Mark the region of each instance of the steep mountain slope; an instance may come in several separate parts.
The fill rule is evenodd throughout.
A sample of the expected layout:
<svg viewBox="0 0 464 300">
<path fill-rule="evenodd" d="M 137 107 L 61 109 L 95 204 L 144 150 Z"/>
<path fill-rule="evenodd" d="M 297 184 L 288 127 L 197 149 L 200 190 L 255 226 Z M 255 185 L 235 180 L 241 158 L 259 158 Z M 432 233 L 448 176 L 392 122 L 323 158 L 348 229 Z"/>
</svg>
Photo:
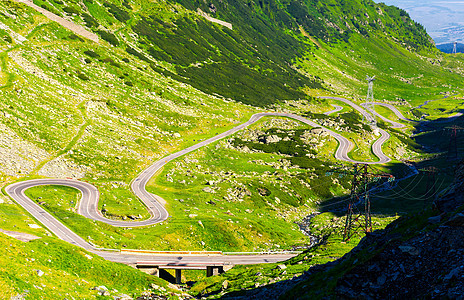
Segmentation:
<svg viewBox="0 0 464 300">
<path fill-rule="evenodd" d="M 139 219 L 148 217 L 146 209 L 130 192 L 129 185 L 134 176 L 155 160 L 233 127 L 263 109 L 291 111 L 335 126 L 343 123 L 339 130 L 358 143 L 354 158 L 373 159 L 369 146 L 376 136 L 361 124 L 361 118 L 347 106 L 340 116 L 329 117 L 318 115 L 331 109 L 332 102 L 312 98 L 320 94 L 346 94 L 356 98 L 364 94 L 366 74 L 378 74 L 376 97 L 393 101 L 404 97 L 412 103 L 456 90 L 462 80 L 462 60 L 458 57 L 451 59 L 437 52 L 422 27 L 411 20 L 404 11 L 367 1 L 196 1 L 34 0 L 36 4 L 97 34 L 101 40 L 94 43 L 66 29 L 23 4 L 12 0 L 0 1 L 0 91 L 2 95 L 0 121 L 0 177 L 3 185 L 18 179 L 41 177 L 68 177 L 86 180 L 97 186 L 101 194 L 100 209 L 109 217 Z M 333 153 L 337 143 L 306 126 L 286 120 L 264 120 L 251 130 L 167 166 L 148 189 L 167 197 L 167 208 L 175 218 L 157 226 L 132 230 L 106 226 L 75 215 L 78 192 L 60 187 L 47 187 L 30 190 L 28 194 L 86 239 L 102 246 L 167 249 L 264 250 L 306 245 L 309 241 L 293 222 L 314 211 L 319 201 L 347 192 L 347 180 L 321 178 L 312 187 L 304 181 L 325 173 L 327 165 L 334 162 Z M 395 132 L 385 150 L 398 159 L 418 155 L 415 148 L 396 154 L 396 150 L 412 143 L 404 133 Z M 206 19 L 198 9 L 232 25 L 232 29 Z M 223 183 L 221 194 L 216 194 L 216 177 L 223 176 L 234 179 Z M 4 208 L 0 228 L 10 226 L 9 209 Z M 280 142 L 265 145 L 258 140 L 271 136 Z M 453 100 L 446 105 L 449 112 L 455 110 L 460 104 Z M 243 198 L 258 209 L 244 208 Z M 402 112 L 408 111 L 409 102 L 403 102 Z M 191 175 L 174 171 L 189 168 Z M 306 144 L 318 149 L 302 149 Z"/>
<path fill-rule="evenodd" d="M 405 68 L 401 64 L 429 65 L 414 53 L 438 55 L 432 42 L 422 26 L 411 20 L 403 10 L 369 1 L 309 1 L 305 2 L 291 1 L 219 1 L 205 2 L 185 1 L 156 3 L 140 0 L 131 2 L 107 1 L 59 1 L 35 0 L 37 4 L 63 15 L 91 29 L 111 44 L 147 62 L 157 71 L 209 93 L 215 93 L 250 104 L 264 106 L 280 100 L 305 98 L 304 89 L 322 87 L 319 70 L 298 72 L 294 66 L 310 53 L 318 54 L 318 48 L 342 47 L 336 52 L 329 51 L 330 59 L 327 66 L 319 65 L 311 60 L 309 64 L 316 64 L 318 69 L 333 71 L 333 66 L 344 62 L 348 53 L 348 61 L 367 63 L 370 67 L 354 77 L 359 81 L 364 79 L 366 71 L 392 73 L 375 65 L 385 60 L 399 60 L 401 69 L 394 71 L 404 78 L 414 77 L 415 71 Z M 211 23 L 195 12 L 199 9 L 233 25 L 233 29 Z M 371 57 L 378 49 L 364 49 L 365 44 L 374 48 L 376 43 L 385 57 Z M 431 72 L 425 76 L 439 77 Z M 342 70 L 351 75 L 352 70 Z"/>
</svg>

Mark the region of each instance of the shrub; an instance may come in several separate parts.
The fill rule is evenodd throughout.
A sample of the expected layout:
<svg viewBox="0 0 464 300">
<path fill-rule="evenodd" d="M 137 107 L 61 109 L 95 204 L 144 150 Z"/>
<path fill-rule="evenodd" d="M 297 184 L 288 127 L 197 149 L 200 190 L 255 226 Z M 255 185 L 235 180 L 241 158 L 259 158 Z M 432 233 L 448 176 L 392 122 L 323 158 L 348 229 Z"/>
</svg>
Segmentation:
<svg viewBox="0 0 464 300">
<path fill-rule="evenodd" d="M 119 45 L 119 41 L 115 35 L 109 32 L 102 30 L 98 30 L 97 32 L 103 40 L 107 41 L 109 43 L 114 46 L 118 46 Z"/>
<path fill-rule="evenodd" d="M 80 37 L 75 34 L 70 34 L 67 38 L 70 40 L 77 40 L 83 42 L 84 40 Z"/>
<path fill-rule="evenodd" d="M 91 50 L 88 50 L 84 51 L 84 53 L 85 54 L 90 57 L 95 58 L 99 58 L 100 56 L 99 54 Z"/>
<path fill-rule="evenodd" d="M 126 52 L 137 57 L 142 60 L 148 62 L 150 62 L 150 60 L 144 55 L 140 53 L 134 49 L 130 47 L 127 47 L 126 50 Z"/>
<path fill-rule="evenodd" d="M 77 77 L 81 79 L 81 80 L 88 81 L 91 79 L 84 74 L 79 72 L 77 74 Z"/>
<path fill-rule="evenodd" d="M 106 2 L 105 1 L 104 6 L 107 7 L 109 12 L 119 21 L 124 23 L 126 22 L 130 19 L 130 15 L 125 11 L 121 9 L 115 5 L 111 3 Z"/>
<path fill-rule="evenodd" d="M 13 41 L 13 39 L 8 35 L 4 35 L 6 36 L 3 36 L 4 41 L 9 42 L 7 43 L 12 43 Z"/>
<path fill-rule="evenodd" d="M 90 15 L 86 13 L 83 13 L 82 16 L 83 19 L 86 24 L 86 26 L 90 28 L 95 27 L 96 29 L 99 25 L 99 23 Z"/>
<path fill-rule="evenodd" d="M 79 14 L 79 11 L 73 7 L 64 7 L 63 10 L 65 12 L 68 14 L 72 14 L 76 15 Z"/>
<path fill-rule="evenodd" d="M 120 64 L 116 62 L 111 58 L 105 58 L 100 61 L 107 63 L 108 63 L 113 66 L 116 67 L 120 68 L 121 66 Z"/>
</svg>

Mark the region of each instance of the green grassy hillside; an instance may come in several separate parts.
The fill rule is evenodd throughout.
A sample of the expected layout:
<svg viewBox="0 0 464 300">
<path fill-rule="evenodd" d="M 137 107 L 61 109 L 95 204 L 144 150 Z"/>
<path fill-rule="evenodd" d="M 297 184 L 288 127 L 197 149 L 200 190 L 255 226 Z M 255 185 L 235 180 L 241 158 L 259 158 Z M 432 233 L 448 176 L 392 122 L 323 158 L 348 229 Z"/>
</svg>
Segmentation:
<svg viewBox="0 0 464 300">
<path fill-rule="evenodd" d="M 148 295 L 155 294 L 160 295 L 167 294 L 166 289 L 170 292 L 177 291 L 178 295 L 171 294 L 173 300 L 182 294 L 178 291 L 170 289 L 165 281 L 156 277 L 147 275 L 131 267 L 106 261 L 98 256 L 88 253 L 81 249 L 50 237 L 46 237 L 28 242 L 19 241 L 0 232 L 0 240 L 4 246 L 1 250 L 0 285 L 2 289 L 0 293 L 0 299 L 11 299 L 22 295 L 23 299 L 98 299 L 109 298 L 101 296 L 102 286 L 109 291 L 109 295 L 122 297 L 123 293 L 132 297 L 138 297 L 144 294 Z"/>
<path fill-rule="evenodd" d="M 386 91 L 396 85 L 393 91 L 403 98 L 417 98 L 415 94 L 405 90 L 408 86 L 403 83 L 409 79 L 425 77 L 426 82 L 431 83 L 440 78 L 440 66 L 427 71 L 431 63 L 427 58 L 435 58 L 440 55 L 422 26 L 410 19 L 406 12 L 397 8 L 367 1 L 305 1 L 234 1 L 230 2 L 216 1 L 207 2 L 185 0 L 156 3 L 143 0 L 129 2 L 113 1 L 83 1 L 81 6 L 75 1 L 34 0 L 36 4 L 62 15 L 89 28 L 110 44 L 147 63 L 156 71 L 193 86 L 209 94 L 216 93 L 245 103 L 262 106 L 288 99 L 304 98 L 307 88 L 324 88 L 334 91 L 344 87 L 333 85 L 332 81 L 344 72 L 354 80 L 363 83 L 366 73 L 377 73 Z M 199 8 L 212 16 L 232 24 L 233 29 L 211 23 L 196 13 Z M 350 88 L 351 95 L 364 94 Z M 380 97 L 394 97 L 391 91 Z M 457 82 L 459 77 L 445 75 Z M 342 73 L 321 76 L 333 71 Z M 347 86 L 353 83 L 344 81 L 343 85 Z M 325 65 L 315 61 L 314 56 Z M 442 86 L 438 82 L 433 86 Z"/>
<path fill-rule="evenodd" d="M 52 21 L 24 4 L 11 0 L 0 1 L 0 180 L 3 186 L 13 181 L 41 177 L 79 178 L 96 185 L 101 194 L 100 207 L 108 217 L 117 219 L 148 218 L 148 212 L 129 190 L 130 181 L 153 161 L 231 128 L 262 110 L 294 112 L 319 122 L 349 138 L 356 146 L 350 154 L 354 159 L 376 160 L 369 148 L 376 136 L 346 104 L 341 113 L 327 117 L 320 114 L 332 109 L 331 104 L 341 105 L 336 101 L 315 99 L 319 95 L 344 95 L 356 101 L 365 97 L 365 75 L 376 75 L 375 98 L 393 103 L 409 118 L 427 117 L 434 119 L 463 108 L 461 87 L 463 57 L 445 55 L 438 52 L 422 26 L 416 23 L 402 10 L 369 1 L 205 1 L 33 0 L 36 4 L 100 36 L 100 43 L 92 42 Z M 296 122 L 278 118 L 266 118 L 247 130 L 169 164 L 150 182 L 149 191 L 162 196 L 172 217 L 168 222 L 147 228 L 123 229 L 92 222 L 76 214 L 75 207 L 79 195 L 74 190 L 57 187 L 42 187 L 29 190 L 28 194 L 84 238 L 101 246 L 177 250 L 274 250 L 305 245 L 309 240 L 293 223 L 322 208 L 325 201 L 349 193 L 349 178 L 326 177 L 325 173 L 336 162 L 333 155 L 337 142 Z M 409 124 L 405 132 L 395 131 L 383 150 L 395 160 L 385 168 L 397 171 L 400 159 L 417 159 L 428 157 L 408 135 L 414 128 Z M 25 213 L 13 204 L 0 204 L 1 228 L 13 230 L 9 221 L 13 215 Z M 214 18 L 231 23 L 232 29 L 210 21 L 199 14 L 199 9 Z M 452 96 L 415 109 L 425 100 L 441 98 Z M 392 213 L 392 205 L 385 205 L 385 210 Z M 23 223 L 18 230 L 30 230 Z M 391 112 L 378 110 L 388 117 Z M 265 142 L 271 135 L 275 142 Z"/>
</svg>

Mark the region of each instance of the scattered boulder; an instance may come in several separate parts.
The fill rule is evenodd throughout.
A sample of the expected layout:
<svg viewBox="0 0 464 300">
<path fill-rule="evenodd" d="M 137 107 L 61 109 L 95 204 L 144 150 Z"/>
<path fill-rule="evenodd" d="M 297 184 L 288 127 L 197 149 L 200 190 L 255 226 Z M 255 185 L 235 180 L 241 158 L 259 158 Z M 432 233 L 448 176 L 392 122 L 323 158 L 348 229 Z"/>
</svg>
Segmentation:
<svg viewBox="0 0 464 300">
<path fill-rule="evenodd" d="M 107 286 L 100 286 L 92 288 L 92 290 L 96 290 L 99 294 L 99 295 L 104 296 L 110 296 L 110 292 L 109 292 L 108 288 L 105 287 Z"/>
<path fill-rule="evenodd" d="M 214 193 L 214 190 L 213 189 L 209 187 L 206 187 L 202 189 L 203 192 L 210 193 Z"/>
<path fill-rule="evenodd" d="M 439 216 L 430 217 L 428 220 L 428 223 L 432 224 L 436 224 L 440 223 L 441 219 L 441 215 L 437 215 Z"/>
<path fill-rule="evenodd" d="M 459 213 L 455 215 L 446 222 L 445 225 L 449 226 L 453 226 L 464 227 L 464 215 L 463 213 Z"/>
<path fill-rule="evenodd" d="M 268 136 L 260 136 L 258 139 L 258 141 L 265 144 L 276 143 L 282 140 L 283 139 L 275 135 L 270 135 Z"/>
<path fill-rule="evenodd" d="M 398 247 L 403 253 L 407 253 L 413 256 L 416 256 L 420 254 L 420 249 L 417 248 L 412 246 L 400 246 Z"/>
<path fill-rule="evenodd" d="M 380 286 L 384 285 L 386 281 L 387 278 L 385 274 L 383 274 L 377 278 L 377 284 Z"/>
<path fill-rule="evenodd" d="M 119 295 L 114 297 L 115 300 L 132 300 L 134 299 L 130 296 L 126 294 L 121 294 Z"/>
<path fill-rule="evenodd" d="M 217 11 L 217 9 L 213 3 L 210 3 L 208 9 L 209 7 L 210 12 L 212 13 L 216 13 Z"/>
<path fill-rule="evenodd" d="M 266 196 L 270 195 L 270 191 L 266 188 L 262 187 L 263 188 L 257 188 L 258 193 L 262 196 Z"/>
<path fill-rule="evenodd" d="M 222 290 L 226 290 L 228 288 L 229 284 L 228 280 L 224 280 L 226 281 L 223 281 L 222 286 Z"/>
<path fill-rule="evenodd" d="M 452 278 L 457 278 L 459 274 L 460 274 L 464 267 L 464 266 L 461 266 L 454 269 L 444 277 L 444 280 L 447 281 L 454 279 Z"/>
</svg>

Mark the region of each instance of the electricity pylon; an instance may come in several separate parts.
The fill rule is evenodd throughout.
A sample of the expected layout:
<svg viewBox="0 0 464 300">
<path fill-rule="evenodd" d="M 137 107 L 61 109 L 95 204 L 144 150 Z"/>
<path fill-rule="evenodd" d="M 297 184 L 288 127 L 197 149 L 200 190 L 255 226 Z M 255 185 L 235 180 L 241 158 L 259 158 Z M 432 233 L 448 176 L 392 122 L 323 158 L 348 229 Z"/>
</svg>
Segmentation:
<svg viewBox="0 0 464 300">
<path fill-rule="evenodd" d="M 339 170 L 333 170 L 327 173 L 327 175 L 332 175 L 333 173 L 337 173 L 341 176 L 346 175 L 351 175 L 353 176 L 351 188 L 350 200 L 348 206 L 343 239 L 344 242 L 349 241 L 354 234 L 367 233 L 372 231 L 372 227 L 369 192 L 371 190 L 370 183 L 379 181 L 382 178 L 388 178 L 389 183 L 395 179 L 392 175 L 384 173 L 376 174 L 368 172 L 369 165 L 365 164 L 360 164 L 358 163 L 353 166 L 353 171 Z M 360 209 L 362 206 L 365 208 Z"/>
<path fill-rule="evenodd" d="M 367 75 L 366 78 L 366 79 L 368 82 L 368 90 L 366 99 L 365 104 L 365 108 L 369 111 L 375 115 L 374 112 L 374 106 L 373 102 L 374 102 L 373 83 L 375 80 L 375 76 L 371 77 Z M 374 127 L 376 127 L 376 123 L 374 115 L 371 121 L 371 125 Z M 363 115 L 363 119 L 364 121 L 364 117 Z"/>
<path fill-rule="evenodd" d="M 458 133 L 464 131 L 464 128 L 463 128 L 459 126 L 455 125 L 450 127 L 446 127 L 445 129 L 450 130 L 450 139 L 448 148 L 448 152 L 447 159 L 450 160 L 458 160 L 459 158 L 458 149 L 458 145 L 457 141 Z"/>
</svg>

